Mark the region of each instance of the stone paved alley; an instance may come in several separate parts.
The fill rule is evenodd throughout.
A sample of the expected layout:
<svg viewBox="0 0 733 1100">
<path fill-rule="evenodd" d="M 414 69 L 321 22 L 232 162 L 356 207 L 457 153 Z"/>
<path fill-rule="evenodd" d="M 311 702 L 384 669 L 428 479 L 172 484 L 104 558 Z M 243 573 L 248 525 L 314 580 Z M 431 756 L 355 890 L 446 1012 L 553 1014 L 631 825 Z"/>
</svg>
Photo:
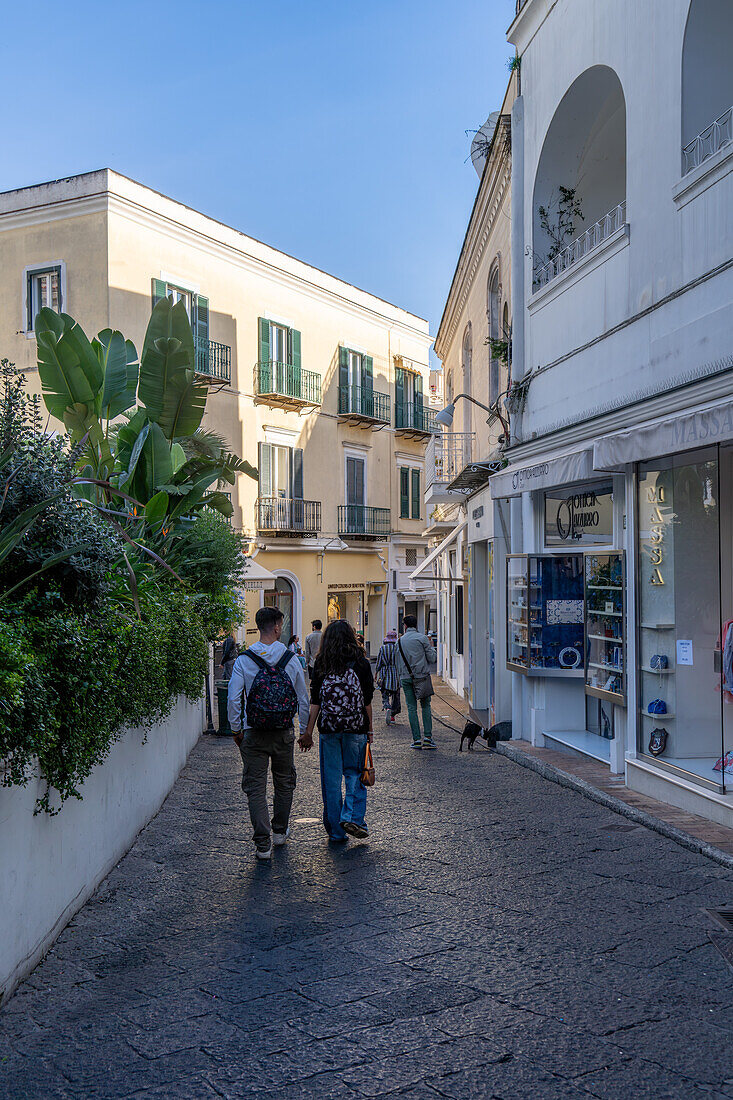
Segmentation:
<svg viewBox="0 0 733 1100">
<path fill-rule="evenodd" d="M 229 742 L 202 739 L 163 809 L 0 1015 L 0 1095 L 4 1098 L 193 1098 L 258 1096 L 325 1100 L 392 1095 L 409 1100 L 515 1098 L 733 1097 L 733 975 L 710 941 L 711 922 L 702 909 L 733 903 L 733 873 L 493 753 L 457 754 L 457 736 L 438 727 L 436 755 L 411 752 L 405 725 L 376 734 L 378 784 L 370 798 L 371 841 L 329 851 L 320 823 L 316 756 L 300 758 L 292 841 L 265 866 L 254 862 L 238 779 L 238 754 Z"/>
</svg>

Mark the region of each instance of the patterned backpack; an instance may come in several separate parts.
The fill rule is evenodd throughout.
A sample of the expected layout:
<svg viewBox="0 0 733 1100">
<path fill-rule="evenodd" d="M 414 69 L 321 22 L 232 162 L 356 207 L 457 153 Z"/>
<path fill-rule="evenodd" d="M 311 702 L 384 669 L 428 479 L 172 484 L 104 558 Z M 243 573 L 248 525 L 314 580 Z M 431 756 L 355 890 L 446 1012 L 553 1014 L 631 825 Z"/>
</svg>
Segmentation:
<svg viewBox="0 0 733 1100">
<path fill-rule="evenodd" d="M 271 665 L 259 655 L 247 649 L 242 656 L 248 657 L 259 667 L 246 698 L 246 713 L 248 726 L 256 730 L 275 730 L 289 728 L 293 723 L 293 719 L 298 707 L 298 701 L 293 683 L 285 670 L 288 663 L 295 655 L 287 650 L 275 665 Z"/>
<path fill-rule="evenodd" d="M 325 733 L 346 732 L 361 732 L 364 727 L 364 696 L 361 684 L 353 666 L 348 666 L 342 675 L 328 674 L 323 681 L 320 694 L 320 730 Z"/>
</svg>

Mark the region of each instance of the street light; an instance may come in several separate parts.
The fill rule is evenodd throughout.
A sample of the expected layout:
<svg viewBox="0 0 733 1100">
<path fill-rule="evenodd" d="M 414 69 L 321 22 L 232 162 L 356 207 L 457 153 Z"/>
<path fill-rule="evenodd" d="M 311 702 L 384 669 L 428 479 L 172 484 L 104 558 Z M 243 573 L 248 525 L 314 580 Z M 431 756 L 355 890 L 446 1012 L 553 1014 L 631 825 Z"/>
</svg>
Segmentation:
<svg viewBox="0 0 733 1100">
<path fill-rule="evenodd" d="M 448 428 L 452 427 L 456 402 L 461 399 L 467 400 L 489 413 L 490 417 L 496 417 L 501 423 L 507 442 L 509 438 L 509 425 L 500 410 L 499 403 L 502 393 L 492 406 L 486 405 L 467 393 L 460 393 L 447 406 L 436 414 L 436 423 Z"/>
</svg>

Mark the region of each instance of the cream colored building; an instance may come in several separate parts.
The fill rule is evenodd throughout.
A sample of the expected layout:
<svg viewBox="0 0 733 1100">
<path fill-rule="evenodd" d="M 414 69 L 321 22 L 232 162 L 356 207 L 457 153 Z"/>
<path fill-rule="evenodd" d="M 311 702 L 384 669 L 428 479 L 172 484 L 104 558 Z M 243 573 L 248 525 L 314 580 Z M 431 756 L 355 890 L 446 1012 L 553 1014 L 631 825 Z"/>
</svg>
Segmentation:
<svg viewBox="0 0 733 1100">
<path fill-rule="evenodd" d="M 46 303 L 76 317 L 89 336 L 108 326 L 120 330 L 140 348 L 152 305 L 163 293 L 186 300 L 194 329 L 200 372 L 212 380 L 205 424 L 223 433 L 235 451 L 259 469 L 259 485 L 242 474 L 233 490 L 234 524 L 251 537 L 253 557 L 278 578 L 274 591 L 249 593 L 248 600 L 277 601 L 286 613 L 286 631 L 305 636 L 313 618 L 346 617 L 364 634 L 374 653 L 387 627 L 396 625 L 406 600 L 415 602 L 427 626 L 433 585 L 411 592 L 407 573 L 424 555 L 424 457 L 436 415 L 429 405 L 428 352 L 431 342 L 426 321 L 112 171 L 104 170 L 0 194 L 0 347 L 38 389 L 32 317 Z"/>
<path fill-rule="evenodd" d="M 511 715 L 507 675 L 500 684 L 504 640 L 496 623 L 502 596 L 498 583 L 509 541 L 508 526 L 489 499 L 488 478 L 508 442 L 508 415 L 504 402 L 510 379 L 511 331 L 511 109 L 517 95 L 517 77 L 512 76 L 500 111 L 491 116 L 478 135 L 485 140 L 474 159 L 480 182 L 435 342 L 435 351 L 442 364 L 443 405 L 456 405 L 452 423 L 429 441 L 426 459 L 426 533 L 434 540 L 435 549 L 413 574 L 413 584 L 431 582 L 437 585 L 439 671 L 456 692 L 467 697 L 488 725 Z M 493 354 L 489 339 L 507 343 L 506 358 Z"/>
</svg>

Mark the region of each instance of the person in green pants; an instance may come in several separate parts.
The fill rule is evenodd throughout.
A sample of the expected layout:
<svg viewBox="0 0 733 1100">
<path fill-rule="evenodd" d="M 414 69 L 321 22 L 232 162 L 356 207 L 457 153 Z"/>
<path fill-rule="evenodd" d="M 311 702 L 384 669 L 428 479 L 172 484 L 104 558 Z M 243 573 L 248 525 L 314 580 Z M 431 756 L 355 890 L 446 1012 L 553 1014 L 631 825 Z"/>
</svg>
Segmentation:
<svg viewBox="0 0 733 1100">
<path fill-rule="evenodd" d="M 422 739 L 415 692 L 411 678 L 429 675 L 430 665 L 435 662 L 437 655 L 427 636 L 417 631 L 417 617 L 407 615 L 404 619 L 404 632 L 398 647 L 397 657 L 398 671 L 405 696 L 412 735 L 412 749 L 425 749 L 432 750 L 436 748 L 432 736 L 432 717 L 430 697 L 420 700 L 422 716 Z"/>
</svg>

